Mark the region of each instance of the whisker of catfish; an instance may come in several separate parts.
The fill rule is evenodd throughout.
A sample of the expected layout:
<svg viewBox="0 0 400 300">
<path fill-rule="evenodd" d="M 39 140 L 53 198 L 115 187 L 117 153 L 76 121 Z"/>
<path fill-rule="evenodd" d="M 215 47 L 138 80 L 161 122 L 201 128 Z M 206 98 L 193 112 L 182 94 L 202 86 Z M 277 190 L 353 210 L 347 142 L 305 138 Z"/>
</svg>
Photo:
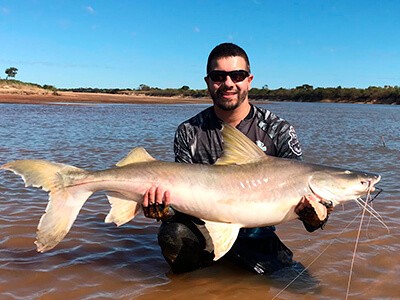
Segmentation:
<svg viewBox="0 0 400 300">
<path fill-rule="evenodd" d="M 369 227 L 371 223 L 372 218 L 378 219 L 379 217 L 381 221 L 379 222 L 383 222 L 383 218 L 379 215 L 379 213 L 375 211 L 371 204 L 371 209 L 367 208 L 367 210 L 369 214 L 368 222 L 365 229 L 366 231 L 366 235 L 369 239 L 370 237 L 368 231 L 369 231 Z M 355 202 L 363 209 L 366 202 L 361 198 L 357 199 L 355 199 Z"/>
<path fill-rule="evenodd" d="M 385 227 L 389 234 L 390 231 L 390 228 L 384 223 L 383 218 L 372 206 L 368 204 L 368 199 L 364 200 L 361 198 L 357 198 L 359 199 L 355 199 L 355 201 L 360 207 L 364 209 L 372 216 L 377 220 Z"/>
<path fill-rule="evenodd" d="M 371 203 L 372 201 L 376 199 L 381 192 L 383 192 L 383 189 L 376 187 L 375 186 L 375 191 L 377 191 L 377 192 L 369 202 Z"/>
</svg>

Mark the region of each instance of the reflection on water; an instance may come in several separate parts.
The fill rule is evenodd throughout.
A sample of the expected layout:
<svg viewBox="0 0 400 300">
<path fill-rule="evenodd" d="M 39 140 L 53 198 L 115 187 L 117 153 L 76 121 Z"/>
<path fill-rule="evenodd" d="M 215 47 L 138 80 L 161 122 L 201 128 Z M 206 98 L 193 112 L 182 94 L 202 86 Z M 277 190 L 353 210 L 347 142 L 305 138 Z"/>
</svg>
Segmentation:
<svg viewBox="0 0 400 300">
<path fill-rule="evenodd" d="M 156 241 L 157 223 L 140 216 L 130 223 L 119 228 L 103 222 L 110 206 L 102 193 L 95 194 L 85 205 L 67 237 L 54 249 L 43 254 L 36 253 L 33 243 L 37 224 L 47 204 L 47 195 L 43 191 L 25 188 L 20 178 L 9 172 L 0 172 L 0 222 L 2 230 L 0 236 L 0 298 L 88 298 L 151 299 L 156 297 L 182 299 L 191 297 L 210 299 L 271 298 L 283 288 L 296 270 L 281 272 L 270 277 L 250 274 L 222 259 L 212 267 L 181 275 L 171 274 L 161 255 Z M 400 275 L 399 256 L 399 212 L 400 108 L 395 106 L 373 105 L 306 103 L 272 103 L 263 105 L 289 121 L 296 127 L 307 161 L 379 173 L 383 178 L 379 186 L 385 190 L 374 202 L 374 206 L 390 229 L 390 233 L 374 219 L 368 219 L 363 227 L 356 257 L 349 297 L 356 299 L 378 298 L 393 299 L 400 297 L 397 283 Z M 202 105 L 108 105 L 76 106 L 0 105 L 0 165 L 10 160 L 28 158 L 46 159 L 90 169 L 106 168 L 116 163 L 134 147 L 143 146 L 158 159 L 173 160 L 172 145 L 174 131 L 178 124 L 206 107 Z M 295 259 L 304 266 L 312 265 L 295 283 L 279 296 L 280 299 L 318 299 L 345 298 L 347 282 L 361 211 L 356 204 L 348 204 L 343 208 L 336 208 L 324 230 L 308 234 L 299 221 L 278 225 L 278 233 L 295 254 Z"/>
</svg>

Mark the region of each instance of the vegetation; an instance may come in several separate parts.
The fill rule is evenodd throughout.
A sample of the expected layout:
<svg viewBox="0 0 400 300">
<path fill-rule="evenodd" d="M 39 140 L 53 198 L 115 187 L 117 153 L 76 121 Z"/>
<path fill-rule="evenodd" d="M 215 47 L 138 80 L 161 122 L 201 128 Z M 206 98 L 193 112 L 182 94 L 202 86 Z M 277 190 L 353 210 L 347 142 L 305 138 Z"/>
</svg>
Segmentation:
<svg viewBox="0 0 400 300">
<path fill-rule="evenodd" d="M 8 77 L 13 77 L 13 79 L 16 75 L 18 71 L 18 69 L 14 67 L 9 67 L 11 68 L 7 68 L 5 71 L 5 72 L 7 75 L 6 80 L 10 78 Z"/>
<path fill-rule="evenodd" d="M 41 86 L 41 85 L 35 83 L 25 82 L 17 80 L 0 79 L 0 83 L 3 85 L 4 84 L 11 84 L 14 86 L 29 86 L 41 88 L 48 89 L 50 90 L 57 89 L 53 86 L 49 85 L 45 85 Z"/>
<path fill-rule="evenodd" d="M 268 88 L 268 84 L 260 88 L 252 88 L 249 93 L 250 100 L 278 101 L 315 102 L 338 102 L 361 103 L 392 104 L 400 105 L 400 86 L 387 86 L 381 87 L 371 86 L 365 89 L 355 88 L 330 87 L 324 88 L 319 87 L 315 88 L 308 84 L 304 84 L 291 89 L 281 88 L 273 90 Z M 162 89 L 155 87 L 151 87 L 145 84 L 140 84 L 137 89 L 127 88 L 123 89 L 117 88 L 110 89 L 100 88 L 80 88 L 58 89 L 51 85 L 45 85 L 41 86 L 33 83 L 27 83 L 16 80 L 8 80 L 0 79 L 0 88 L 5 85 L 17 87 L 22 85 L 40 88 L 50 91 L 55 95 L 60 91 L 84 92 L 89 93 L 102 93 L 115 94 L 138 95 L 165 97 L 186 97 L 199 98 L 208 97 L 208 93 L 206 89 L 192 90 L 189 86 L 185 85 L 180 88 L 170 88 Z"/>
<path fill-rule="evenodd" d="M 292 89 L 287 89 L 281 88 L 274 90 L 253 88 L 249 94 L 250 99 L 258 100 L 265 99 L 273 101 L 285 101 L 308 102 L 317 102 L 321 101 L 330 102 L 370 103 L 389 104 L 400 104 L 400 86 L 389 86 L 379 87 L 371 86 L 365 89 L 351 88 L 343 88 L 339 86 L 335 88 L 314 88 L 310 85 L 305 84 Z"/>
<path fill-rule="evenodd" d="M 42 86 L 38 84 L 26 82 L 24 82 L 17 80 L 0 79 L 0 88 L 4 87 L 5 86 L 12 87 L 17 89 L 30 88 L 43 89 L 49 91 L 50 91 L 55 95 L 57 95 L 57 88 L 53 86 L 49 85 L 44 85 Z"/>
<path fill-rule="evenodd" d="M 198 98 L 207 97 L 208 93 L 206 89 L 200 90 L 193 90 L 188 87 L 190 86 L 182 86 L 181 88 L 177 89 L 172 88 L 162 89 L 155 87 L 151 87 L 141 83 L 137 89 L 126 88 L 124 89 L 116 88 L 112 89 L 98 88 L 85 88 L 81 87 L 79 88 L 57 89 L 60 91 L 84 92 L 87 93 L 102 93 L 115 94 L 138 95 L 152 96 L 165 97 L 191 97 Z"/>
<path fill-rule="evenodd" d="M 252 88 L 249 93 L 249 99 L 254 100 L 281 101 L 312 102 L 339 102 L 362 103 L 391 104 L 400 104 L 400 86 L 389 86 L 379 87 L 371 86 L 365 89 L 353 88 L 343 88 L 339 86 L 335 88 L 331 87 L 325 88 L 320 87 L 316 88 L 307 84 L 290 89 L 281 88 L 273 90 L 264 85 L 261 89 L 257 88 Z M 86 88 L 61 89 L 65 91 L 99 93 L 122 94 L 138 94 L 150 96 L 169 97 L 192 97 L 196 98 L 207 97 L 208 93 L 206 89 L 197 90 L 193 90 L 186 86 L 176 89 L 172 88 L 162 89 L 142 84 L 136 89 L 108 89 Z"/>
</svg>

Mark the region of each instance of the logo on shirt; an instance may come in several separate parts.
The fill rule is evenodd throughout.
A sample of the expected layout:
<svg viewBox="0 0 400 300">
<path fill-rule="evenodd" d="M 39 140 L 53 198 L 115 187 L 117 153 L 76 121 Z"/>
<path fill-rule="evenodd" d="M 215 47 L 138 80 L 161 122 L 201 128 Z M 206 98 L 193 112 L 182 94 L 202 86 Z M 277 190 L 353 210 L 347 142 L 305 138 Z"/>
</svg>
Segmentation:
<svg viewBox="0 0 400 300">
<path fill-rule="evenodd" d="M 302 155 L 302 152 L 299 141 L 298 140 L 297 135 L 293 127 L 294 126 L 290 126 L 289 131 L 290 138 L 289 143 L 289 147 L 295 155 L 300 156 Z"/>
<path fill-rule="evenodd" d="M 257 140 L 256 143 L 259 148 L 263 151 L 266 152 L 267 150 L 267 148 L 263 142 L 259 140 Z"/>
</svg>

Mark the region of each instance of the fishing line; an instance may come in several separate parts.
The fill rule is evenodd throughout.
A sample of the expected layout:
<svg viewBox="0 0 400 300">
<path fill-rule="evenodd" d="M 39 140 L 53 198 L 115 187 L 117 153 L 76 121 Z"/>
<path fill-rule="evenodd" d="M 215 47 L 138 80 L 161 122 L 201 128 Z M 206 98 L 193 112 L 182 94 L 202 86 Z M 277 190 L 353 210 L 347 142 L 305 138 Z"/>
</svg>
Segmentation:
<svg viewBox="0 0 400 300">
<path fill-rule="evenodd" d="M 389 234 L 390 230 L 388 226 L 383 222 L 383 219 L 381 215 L 368 204 L 372 202 L 383 190 L 383 189 L 377 188 L 375 189 L 379 191 L 378 192 L 373 198 L 371 197 L 370 188 L 372 187 L 370 181 L 369 186 L 369 188 L 365 202 L 362 198 L 356 199 L 356 203 L 363 207 L 362 214 L 355 244 L 353 254 L 348 282 L 346 294 L 346 299 L 348 299 L 350 288 L 352 275 L 355 259 L 355 257 L 359 241 L 361 231 L 364 217 L 365 215 L 365 211 L 369 212 L 371 216 L 375 217 L 388 231 Z"/>
<path fill-rule="evenodd" d="M 362 212 L 359 212 L 348 225 L 343 228 L 341 232 L 337 234 L 335 238 L 325 247 L 323 251 L 316 256 L 303 270 L 293 279 L 277 294 L 272 298 L 272 300 L 276 299 L 276 298 L 291 286 L 294 282 L 318 260 L 327 250 L 330 246 L 338 240 L 338 239 L 351 224 L 358 218 L 361 213 Z"/>
<path fill-rule="evenodd" d="M 369 190 L 364 203 L 364 209 L 362 212 L 359 228 L 358 230 L 352 258 L 348 281 L 346 293 L 346 300 L 348 299 L 350 289 L 351 281 L 353 270 L 355 259 L 355 257 L 359 241 L 361 231 L 364 217 L 365 215 L 365 211 L 367 211 L 368 201 L 369 198 L 371 197 L 370 192 Z"/>
<path fill-rule="evenodd" d="M 380 193 L 383 192 L 383 189 L 376 187 L 375 186 L 375 191 L 377 191 L 377 192 L 374 196 L 370 201 L 370 206 L 372 211 L 373 211 L 380 217 L 382 222 L 384 222 L 383 219 L 379 214 L 373 207 L 373 200 L 377 198 Z M 370 240 L 370 237 L 368 233 L 372 218 L 375 217 L 371 213 L 368 220 L 368 223 L 366 229 L 366 235 Z M 386 225 L 385 227 L 387 228 L 389 234 L 390 231 L 388 227 Z"/>
<path fill-rule="evenodd" d="M 284 287 L 281 291 L 272 298 L 272 300 L 276 299 L 276 298 L 286 290 L 307 270 L 325 253 L 330 246 L 338 240 L 338 239 L 351 224 L 361 215 L 361 219 L 357 237 L 352 259 L 349 278 L 348 283 L 346 294 L 346 300 L 348 296 L 352 274 L 355 258 L 357 248 L 361 230 L 364 216 L 366 211 L 375 218 L 390 232 L 389 228 L 383 221 L 383 217 L 370 205 L 367 203 L 372 203 L 372 201 L 384 190 L 376 187 L 377 193 L 372 199 L 370 192 L 369 191 L 364 201 L 362 198 L 355 199 L 355 201 L 363 210 L 357 214 L 349 224 L 343 228 L 343 230 L 326 246 L 324 250 L 313 259 L 301 272 Z"/>
<path fill-rule="evenodd" d="M 354 266 L 355 258 L 360 237 L 362 227 L 366 210 L 371 216 L 375 217 L 390 233 L 389 227 L 384 223 L 383 218 L 372 206 L 372 201 L 376 199 L 383 189 L 375 187 L 375 191 L 378 191 L 372 198 L 371 194 L 372 184 L 370 181 L 368 187 L 368 192 L 364 201 L 362 198 L 354 199 L 357 204 L 362 208 L 362 211 L 358 213 L 348 225 L 344 227 L 342 231 L 326 246 L 324 250 L 320 253 L 294 278 L 282 289 L 272 298 L 274 300 L 285 291 L 306 271 L 325 253 L 330 246 L 338 240 L 338 239 L 344 232 L 361 214 L 361 218 L 354 248 L 349 275 L 346 293 L 346 299 L 348 299 L 350 288 L 353 270 Z"/>
</svg>

